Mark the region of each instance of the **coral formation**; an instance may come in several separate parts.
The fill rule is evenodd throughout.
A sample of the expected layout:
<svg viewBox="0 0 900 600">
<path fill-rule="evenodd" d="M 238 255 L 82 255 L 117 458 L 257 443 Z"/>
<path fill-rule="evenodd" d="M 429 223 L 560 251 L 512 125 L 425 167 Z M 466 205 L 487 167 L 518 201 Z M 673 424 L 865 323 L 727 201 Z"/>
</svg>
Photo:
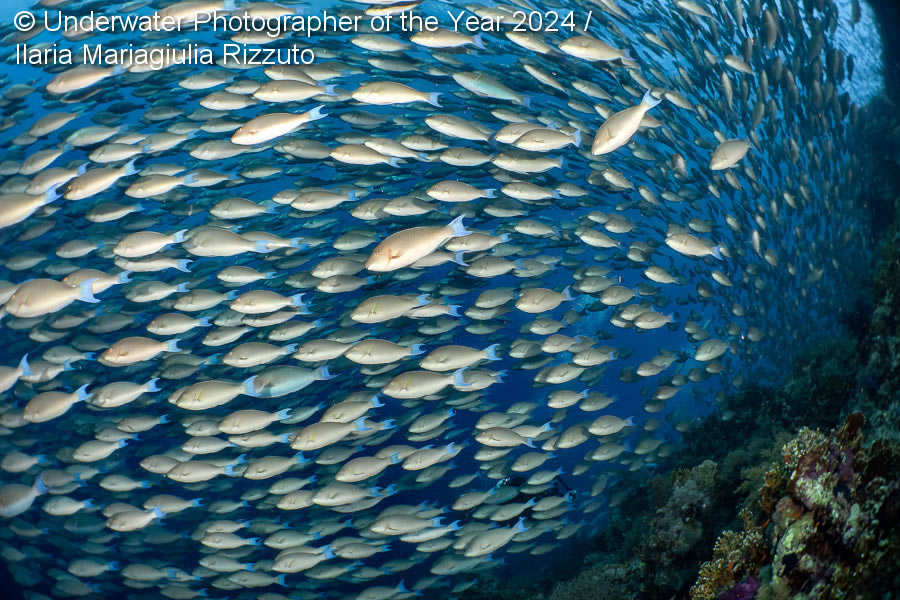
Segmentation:
<svg viewBox="0 0 900 600">
<path fill-rule="evenodd" d="M 769 470 L 756 519 L 745 512 L 743 533 L 725 532 L 716 543 L 712 560 L 704 563 L 690 596 L 699 600 L 745 597 L 750 587 L 759 598 L 827 599 L 876 597 L 880 594 L 900 589 L 900 578 L 895 565 L 900 564 L 900 538 L 898 534 L 900 497 L 900 445 L 880 439 L 868 447 L 864 447 L 862 431 L 865 419 L 861 413 L 851 413 L 841 428 L 829 435 L 805 428 L 782 449 L 782 461 Z M 773 507 L 770 498 L 778 498 Z"/>
</svg>

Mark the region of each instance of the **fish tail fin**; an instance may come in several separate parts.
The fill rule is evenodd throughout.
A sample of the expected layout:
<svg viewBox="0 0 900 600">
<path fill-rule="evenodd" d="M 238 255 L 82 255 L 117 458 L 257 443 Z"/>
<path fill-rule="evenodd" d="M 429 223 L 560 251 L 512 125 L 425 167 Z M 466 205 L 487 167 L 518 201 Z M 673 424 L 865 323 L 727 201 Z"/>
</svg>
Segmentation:
<svg viewBox="0 0 900 600">
<path fill-rule="evenodd" d="M 100 301 L 93 295 L 92 288 L 94 282 L 97 281 L 97 278 L 92 278 L 82 282 L 79 286 L 79 300 L 90 303 L 96 303 Z"/>
<path fill-rule="evenodd" d="M 441 107 L 441 104 L 439 102 L 439 97 L 441 96 L 441 92 L 434 92 L 429 94 L 428 103 L 436 107 Z"/>
<path fill-rule="evenodd" d="M 135 165 L 137 160 L 137 157 L 127 162 L 124 168 L 124 176 L 132 175 L 137 174 L 138 170 Z"/>
<path fill-rule="evenodd" d="M 292 295 L 290 298 L 291 302 L 293 306 L 304 306 L 302 300 L 304 293 L 297 293 L 299 294 Z"/>
<path fill-rule="evenodd" d="M 371 399 L 372 407 L 376 408 L 386 406 L 383 402 L 382 403 L 378 394 L 377 394 Z"/>
<path fill-rule="evenodd" d="M 453 262 L 461 266 L 466 267 L 470 266 L 464 262 L 464 257 L 465 251 L 459 251 L 454 254 Z"/>
<path fill-rule="evenodd" d="M 128 270 L 124 270 L 118 274 L 117 281 L 120 284 L 126 283 L 132 281 L 131 274 L 132 276 L 132 271 Z"/>
<path fill-rule="evenodd" d="M 176 338 L 166 342 L 166 350 L 170 352 L 177 352 L 181 351 L 178 345 L 181 340 Z"/>
<path fill-rule="evenodd" d="M 191 269 L 189 265 L 194 261 L 189 258 L 180 258 L 175 264 L 175 268 L 183 273 L 190 273 Z"/>
<path fill-rule="evenodd" d="M 317 380 L 328 380 L 334 378 L 336 375 L 330 372 L 327 365 L 317 368 L 316 373 Z"/>
<path fill-rule="evenodd" d="M 253 396 L 257 395 L 253 388 L 257 375 L 254 375 L 244 380 L 242 384 L 243 392 L 246 395 Z"/>
<path fill-rule="evenodd" d="M 275 416 L 276 420 L 280 421 L 288 419 L 292 416 L 292 408 L 286 408 L 277 412 Z"/>
<path fill-rule="evenodd" d="M 49 488 L 43 481 L 42 476 L 43 478 L 43 472 L 37 476 L 37 477 L 34 483 L 34 488 L 37 494 L 41 495 L 47 492 Z"/>
<path fill-rule="evenodd" d="M 18 366 L 21 373 L 19 377 L 33 376 L 33 372 L 28 361 L 28 354 L 26 353 L 20 360 Z"/>
<path fill-rule="evenodd" d="M 50 188 L 46 190 L 44 196 L 43 205 L 49 204 L 53 202 L 61 196 L 57 191 L 59 184 L 53 184 Z"/>
<path fill-rule="evenodd" d="M 453 381 L 452 385 L 457 386 L 468 386 L 472 384 L 467 382 L 466 383 L 464 376 L 466 371 L 470 369 L 467 367 L 463 367 L 458 369 L 453 372 Z"/>
<path fill-rule="evenodd" d="M 464 215 L 461 215 L 452 220 L 449 226 L 452 232 L 452 237 L 461 237 L 466 236 L 472 233 L 470 230 L 466 229 L 463 223 Z"/>
<path fill-rule="evenodd" d="M 715 258 L 719 260 L 724 260 L 722 252 L 723 248 L 724 249 L 722 245 L 717 245 L 712 248 L 712 254 Z"/>
<path fill-rule="evenodd" d="M 495 361 L 500 359 L 497 353 L 497 348 L 499 348 L 500 344 L 496 343 L 489 346 L 485 349 L 486 357 L 488 360 Z"/>
<path fill-rule="evenodd" d="M 625 421 L 628 426 L 633 426 L 635 425 L 634 418 L 633 416 L 626 418 L 626 421 Z"/>
<path fill-rule="evenodd" d="M 656 98 L 651 94 L 651 90 L 647 90 L 644 95 L 642 99 L 641 103 L 651 108 L 656 106 L 661 103 L 661 99 Z"/>
<path fill-rule="evenodd" d="M 177 284 L 175 292 L 178 293 L 182 293 L 187 292 L 190 290 L 188 288 L 189 282 L 184 282 L 179 284 Z"/>
<path fill-rule="evenodd" d="M 76 390 L 76 396 L 78 401 L 82 401 L 86 399 L 93 394 L 87 392 L 88 384 L 84 384 Z"/>
<path fill-rule="evenodd" d="M 566 286 L 562 292 L 565 297 L 565 299 L 570 301 L 574 299 L 574 297 L 571 292 L 570 286 Z"/>
<path fill-rule="evenodd" d="M 576 129 L 573 135 L 573 142 L 576 147 L 580 147 L 582 143 L 582 133 L 581 129 Z M 555 194 L 558 194 L 558 192 L 554 191 Z"/>
<path fill-rule="evenodd" d="M 324 112 L 324 105 L 319 105 L 308 112 L 309 120 L 311 121 L 320 119 L 329 115 Z"/>
<path fill-rule="evenodd" d="M 371 431 L 373 428 L 366 426 L 366 417 L 364 416 L 360 417 L 354 421 L 355 427 L 355 431 L 360 432 Z"/>
</svg>

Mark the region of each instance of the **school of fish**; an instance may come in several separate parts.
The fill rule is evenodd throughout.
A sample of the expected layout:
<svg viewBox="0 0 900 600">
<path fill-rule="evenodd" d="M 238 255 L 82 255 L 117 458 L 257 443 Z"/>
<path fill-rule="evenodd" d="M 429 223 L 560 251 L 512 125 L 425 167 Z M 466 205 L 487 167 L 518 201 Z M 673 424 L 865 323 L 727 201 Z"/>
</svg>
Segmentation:
<svg viewBox="0 0 900 600">
<path fill-rule="evenodd" d="M 842 289 L 868 244 L 853 228 L 858 171 L 852 137 L 864 115 L 849 97 L 854 59 L 830 42 L 832 33 L 859 21 L 859 6 L 840 9 L 833 0 L 592 0 L 450 4 L 364 0 L 326 4 L 336 15 L 443 14 L 449 8 L 477 17 L 482 31 L 427 31 L 334 33 L 316 38 L 313 63 L 257 67 L 232 61 L 212 66 L 46 65 L 32 82 L 0 77 L 4 158 L 0 164 L 0 337 L 0 555 L 28 597 L 338 599 L 454 598 L 502 562 L 565 551 L 568 539 L 598 532 L 608 509 L 627 496 L 622 474 L 650 472 L 692 432 L 692 407 L 716 411 L 757 360 L 777 361 L 840 306 Z M 209 11 L 273 18 L 314 12 L 302 2 L 149 1 L 110 3 L 40 0 L 34 11 L 156 12 L 189 23 Z M 15 44 L 184 44 L 183 33 L 155 31 L 129 35 L 76 31 L 50 34 L 37 29 L 29 34 L 4 30 L 4 58 Z M 542 31 L 523 31 L 516 11 L 558 11 L 559 23 Z M 219 36 L 219 42 L 286 45 L 293 37 L 247 31 Z"/>
</svg>

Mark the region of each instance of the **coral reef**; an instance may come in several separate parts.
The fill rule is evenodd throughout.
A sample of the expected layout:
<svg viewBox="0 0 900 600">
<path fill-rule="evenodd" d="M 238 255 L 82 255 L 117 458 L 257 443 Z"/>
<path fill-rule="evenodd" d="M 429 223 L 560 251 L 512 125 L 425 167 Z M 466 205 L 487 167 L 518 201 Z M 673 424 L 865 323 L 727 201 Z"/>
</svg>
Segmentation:
<svg viewBox="0 0 900 600">
<path fill-rule="evenodd" d="M 704 532 L 709 536 L 710 514 L 717 485 L 716 477 L 717 465 L 711 461 L 706 461 L 690 470 L 679 470 L 674 474 L 672 489 L 665 504 L 656 511 L 656 515 L 649 525 L 650 534 L 643 543 L 640 552 L 641 559 L 646 568 L 647 587 L 656 590 L 681 588 L 696 566 L 692 551 L 704 538 Z"/>
<path fill-rule="evenodd" d="M 722 596 L 723 588 L 726 597 L 735 599 L 744 598 L 752 598 L 759 586 L 756 576 L 768 555 L 763 542 L 763 532 L 761 527 L 750 525 L 749 511 L 745 509 L 742 513 L 745 524 L 742 532 L 726 531 L 717 539 L 713 552 L 713 559 L 701 566 L 698 580 L 691 590 L 691 597 L 697 600 L 713 600 Z"/>
<path fill-rule="evenodd" d="M 866 447 L 862 434 L 865 417 L 853 412 L 841 427 L 828 434 L 806 427 L 794 436 L 783 433 L 773 439 L 759 438 L 728 454 L 718 463 L 708 460 L 690 469 L 684 468 L 651 478 L 645 487 L 645 503 L 634 497 L 615 511 L 606 534 L 598 541 L 599 552 L 589 557 L 588 566 L 573 580 L 556 585 L 548 600 L 596 600 L 604 598 L 686 598 L 708 600 L 877 598 L 900 588 L 900 468 L 900 443 L 881 439 Z M 522 595 L 518 597 L 537 600 L 547 595 Z M 735 507 L 743 507 L 736 518 Z"/>
<path fill-rule="evenodd" d="M 859 405 L 874 426 L 896 437 L 900 437 L 897 425 L 900 420 L 900 322 L 900 227 L 897 223 L 881 247 L 881 258 L 876 269 L 874 287 L 876 301 L 868 334 L 859 344 L 859 352 L 866 361 L 860 372 L 860 382 Z M 900 197 L 896 201 L 900 206 Z"/>
<path fill-rule="evenodd" d="M 553 590 L 548 600 L 620 600 L 627 597 L 631 589 L 635 567 L 626 565 L 600 565 L 586 570 L 573 580 L 558 584 Z"/>
<path fill-rule="evenodd" d="M 743 597 L 808 599 L 874 598 L 900 590 L 900 479 L 900 447 L 893 441 L 879 440 L 866 448 L 862 432 L 865 419 L 861 413 L 851 413 L 841 428 L 829 435 L 805 428 L 782 449 L 782 460 L 767 473 L 757 515 L 744 511 L 744 528 L 742 532 L 725 532 L 716 543 L 712 560 L 703 564 L 697 581 L 691 590 L 691 597 L 700 600 Z"/>
</svg>

